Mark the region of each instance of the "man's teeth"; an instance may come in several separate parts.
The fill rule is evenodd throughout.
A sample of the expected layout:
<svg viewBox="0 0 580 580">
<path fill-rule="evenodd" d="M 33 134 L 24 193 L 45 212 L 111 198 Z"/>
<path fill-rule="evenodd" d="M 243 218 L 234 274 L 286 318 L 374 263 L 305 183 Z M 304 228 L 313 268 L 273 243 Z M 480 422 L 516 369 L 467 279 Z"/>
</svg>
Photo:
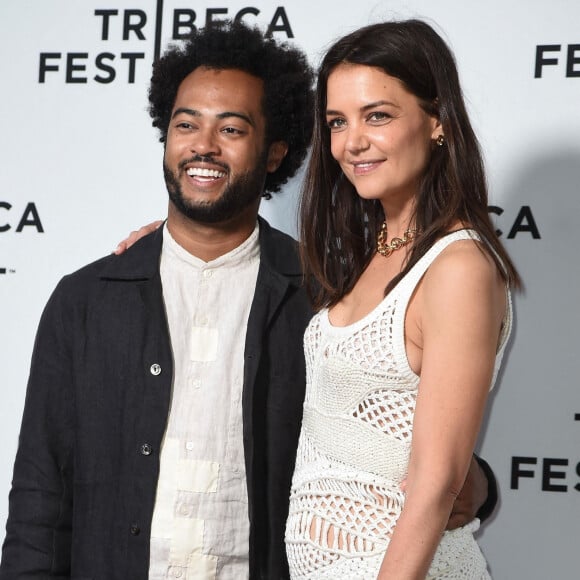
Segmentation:
<svg viewBox="0 0 580 580">
<path fill-rule="evenodd" d="M 223 177 L 227 174 L 225 172 L 217 170 L 205 168 L 188 168 L 187 171 L 187 175 L 192 177 L 196 176 L 201 177 L 209 177 L 218 178 Z"/>
</svg>

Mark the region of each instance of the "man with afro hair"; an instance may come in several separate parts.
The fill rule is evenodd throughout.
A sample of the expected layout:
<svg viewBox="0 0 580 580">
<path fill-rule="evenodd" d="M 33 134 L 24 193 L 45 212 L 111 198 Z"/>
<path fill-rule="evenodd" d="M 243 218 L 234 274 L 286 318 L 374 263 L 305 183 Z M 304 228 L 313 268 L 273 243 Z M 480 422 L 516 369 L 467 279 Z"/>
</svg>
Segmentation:
<svg viewBox="0 0 580 580">
<path fill-rule="evenodd" d="M 239 22 L 215 24 L 195 32 L 183 45 L 170 48 L 154 65 L 149 95 L 151 116 L 164 144 L 163 168 L 169 197 L 167 222 L 119 256 L 108 256 L 62 279 L 47 304 L 37 334 L 14 473 L 0 578 L 71 578 L 101 580 L 131 580 L 167 578 L 276 579 L 289 577 L 284 547 L 284 529 L 306 382 L 301 338 L 311 312 L 302 282 L 295 242 L 257 216 L 260 200 L 276 192 L 296 173 L 307 153 L 313 122 L 312 72 L 303 53 Z"/>
</svg>

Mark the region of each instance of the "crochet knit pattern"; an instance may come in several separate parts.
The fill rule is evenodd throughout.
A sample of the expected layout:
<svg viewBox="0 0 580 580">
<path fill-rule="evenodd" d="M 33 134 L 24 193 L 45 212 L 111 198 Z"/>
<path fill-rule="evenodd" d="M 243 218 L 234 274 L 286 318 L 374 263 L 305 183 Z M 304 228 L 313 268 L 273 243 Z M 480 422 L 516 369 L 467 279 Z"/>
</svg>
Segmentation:
<svg viewBox="0 0 580 580">
<path fill-rule="evenodd" d="M 431 263 L 448 245 L 457 240 L 478 238 L 472 230 L 460 230 L 440 239 L 372 312 L 354 324 L 337 328 L 330 324 L 327 310 L 323 310 L 314 317 L 306 331 L 304 341 L 307 366 L 307 387 L 302 428 L 292 486 L 286 541 L 292 580 L 375 580 L 404 501 L 400 486 L 406 475 L 412 437 L 413 421 L 419 378 L 410 368 L 406 357 L 404 337 L 404 318 L 410 298 L 417 284 Z M 466 526 L 444 534 L 430 568 L 428 579 L 489 579 L 485 560 L 472 535 L 480 523 L 475 520 Z M 495 381 L 512 324 L 511 296 L 506 289 L 508 300 L 507 310 L 496 358 L 492 386 Z"/>
</svg>

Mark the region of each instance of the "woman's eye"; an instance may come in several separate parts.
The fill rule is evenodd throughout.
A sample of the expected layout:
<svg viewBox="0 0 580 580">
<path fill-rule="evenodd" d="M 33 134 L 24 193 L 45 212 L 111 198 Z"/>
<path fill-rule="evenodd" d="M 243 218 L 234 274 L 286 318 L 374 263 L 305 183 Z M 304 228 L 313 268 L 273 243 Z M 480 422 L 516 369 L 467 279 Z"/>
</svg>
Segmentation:
<svg viewBox="0 0 580 580">
<path fill-rule="evenodd" d="M 378 121 L 378 122 L 387 120 L 391 118 L 391 115 L 385 112 L 381 111 L 376 111 L 369 114 L 368 119 L 370 121 Z"/>
<path fill-rule="evenodd" d="M 346 125 L 346 121 L 342 118 L 335 118 L 327 120 L 327 126 L 328 126 L 330 130 L 337 130 L 342 128 Z"/>
</svg>

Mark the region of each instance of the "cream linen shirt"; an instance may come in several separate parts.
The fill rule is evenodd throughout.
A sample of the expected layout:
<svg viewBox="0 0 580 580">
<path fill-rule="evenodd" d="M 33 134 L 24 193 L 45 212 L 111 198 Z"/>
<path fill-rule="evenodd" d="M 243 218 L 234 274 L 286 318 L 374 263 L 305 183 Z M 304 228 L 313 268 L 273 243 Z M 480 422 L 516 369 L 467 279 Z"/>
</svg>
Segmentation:
<svg viewBox="0 0 580 580">
<path fill-rule="evenodd" d="M 165 225 L 160 270 L 174 360 L 173 392 L 169 416 L 160 454 L 160 471 L 151 534 L 150 580 L 159 580 L 163 578 L 241 580 L 248 577 L 249 531 L 247 490 L 243 444 L 241 400 L 242 396 L 244 349 L 248 319 L 256 285 L 259 263 L 258 224 L 254 231 L 243 244 L 227 254 L 207 263 L 190 254 L 174 241 Z"/>
</svg>

